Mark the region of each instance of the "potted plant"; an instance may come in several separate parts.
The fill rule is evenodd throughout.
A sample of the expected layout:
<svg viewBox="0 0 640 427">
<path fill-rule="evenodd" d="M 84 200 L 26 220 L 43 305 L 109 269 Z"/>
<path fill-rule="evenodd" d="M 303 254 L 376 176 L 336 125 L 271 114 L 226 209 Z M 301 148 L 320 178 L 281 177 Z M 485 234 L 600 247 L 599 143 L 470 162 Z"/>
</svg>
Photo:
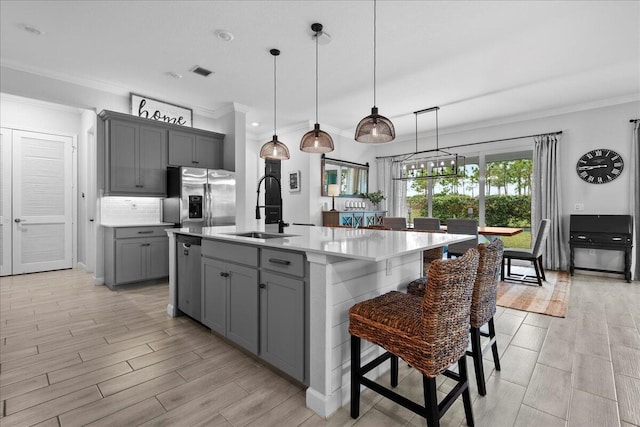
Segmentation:
<svg viewBox="0 0 640 427">
<path fill-rule="evenodd" d="M 371 201 L 371 202 L 376 210 L 378 210 L 378 206 L 381 201 L 385 200 L 385 198 L 382 193 L 382 191 L 378 190 L 378 191 L 371 193 L 366 193 L 365 192 L 364 197 Z"/>
</svg>

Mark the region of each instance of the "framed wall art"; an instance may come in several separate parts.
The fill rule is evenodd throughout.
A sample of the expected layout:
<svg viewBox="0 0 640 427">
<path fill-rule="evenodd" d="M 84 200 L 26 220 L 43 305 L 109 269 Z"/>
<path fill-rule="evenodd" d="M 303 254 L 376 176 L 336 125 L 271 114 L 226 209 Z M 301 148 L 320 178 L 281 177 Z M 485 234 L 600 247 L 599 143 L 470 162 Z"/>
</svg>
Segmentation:
<svg viewBox="0 0 640 427">
<path fill-rule="evenodd" d="M 300 183 L 300 171 L 291 171 L 293 172 L 289 172 L 289 186 L 290 192 L 298 192 L 301 190 Z"/>
</svg>

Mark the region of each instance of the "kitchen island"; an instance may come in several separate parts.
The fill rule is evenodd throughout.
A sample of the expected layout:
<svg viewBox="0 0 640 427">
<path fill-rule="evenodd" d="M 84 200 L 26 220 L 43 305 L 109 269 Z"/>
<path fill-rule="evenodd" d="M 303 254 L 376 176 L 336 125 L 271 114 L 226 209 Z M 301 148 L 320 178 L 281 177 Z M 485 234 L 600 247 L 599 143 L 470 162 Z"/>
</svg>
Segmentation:
<svg viewBox="0 0 640 427">
<path fill-rule="evenodd" d="M 348 326 L 348 310 L 353 304 L 393 290 L 404 290 L 407 284 L 422 274 L 422 251 L 451 243 L 469 240 L 474 236 L 397 231 L 299 226 L 290 226 L 283 235 L 263 234 L 234 227 L 212 227 L 196 230 L 181 228 L 167 230 L 169 237 L 169 278 L 170 292 L 167 310 L 172 317 L 177 314 L 176 270 L 175 265 L 176 253 L 175 234 L 200 236 L 203 240 L 203 261 L 205 243 L 212 249 L 217 246 L 228 249 L 230 244 L 245 250 L 239 262 L 245 263 L 254 256 L 249 252 L 253 247 L 262 254 L 277 252 L 304 255 L 305 307 L 303 348 L 305 371 L 302 382 L 309 386 L 306 392 L 307 406 L 321 416 L 327 417 L 349 401 L 350 352 Z M 377 346 L 363 345 L 363 364 L 382 353 Z M 263 260 L 282 262 L 268 256 Z M 373 376 L 382 373 L 373 371 Z M 260 340 L 265 339 L 261 331 Z M 226 249 L 225 254 L 234 252 Z"/>
</svg>

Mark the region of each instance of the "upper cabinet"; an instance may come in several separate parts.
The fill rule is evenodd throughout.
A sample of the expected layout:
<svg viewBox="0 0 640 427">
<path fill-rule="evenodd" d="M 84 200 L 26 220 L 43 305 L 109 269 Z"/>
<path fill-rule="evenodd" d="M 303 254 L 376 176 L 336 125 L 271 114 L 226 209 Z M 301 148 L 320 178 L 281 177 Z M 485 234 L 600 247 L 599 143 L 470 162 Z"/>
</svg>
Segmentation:
<svg viewBox="0 0 640 427">
<path fill-rule="evenodd" d="M 105 167 L 105 195 L 129 195 L 166 196 L 167 139 L 166 130 L 114 118 L 105 120 L 105 158 L 107 163 Z"/>
<path fill-rule="evenodd" d="M 183 166 L 221 169 L 223 164 L 223 143 L 224 135 L 212 132 L 153 121 L 126 114 L 109 111 L 102 111 L 99 116 L 99 143 L 98 174 L 105 196 L 141 196 L 166 197 L 166 166 Z"/>
<path fill-rule="evenodd" d="M 176 130 L 169 130 L 168 139 L 169 143 L 169 165 L 174 166 L 185 166 L 206 168 L 213 169 L 222 169 L 222 158 L 223 135 L 205 135 Z"/>
</svg>

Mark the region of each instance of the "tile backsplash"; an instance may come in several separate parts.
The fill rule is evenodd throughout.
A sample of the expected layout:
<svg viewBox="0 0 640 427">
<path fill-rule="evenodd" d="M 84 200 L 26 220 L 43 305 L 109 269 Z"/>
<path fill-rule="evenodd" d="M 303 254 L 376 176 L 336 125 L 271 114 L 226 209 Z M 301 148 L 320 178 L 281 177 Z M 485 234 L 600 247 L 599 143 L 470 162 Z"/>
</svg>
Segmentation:
<svg viewBox="0 0 640 427">
<path fill-rule="evenodd" d="M 100 199 L 101 219 L 101 223 L 117 225 L 120 224 L 135 224 L 156 223 L 161 220 L 161 206 L 162 198 L 140 197 L 104 197 Z"/>
</svg>

